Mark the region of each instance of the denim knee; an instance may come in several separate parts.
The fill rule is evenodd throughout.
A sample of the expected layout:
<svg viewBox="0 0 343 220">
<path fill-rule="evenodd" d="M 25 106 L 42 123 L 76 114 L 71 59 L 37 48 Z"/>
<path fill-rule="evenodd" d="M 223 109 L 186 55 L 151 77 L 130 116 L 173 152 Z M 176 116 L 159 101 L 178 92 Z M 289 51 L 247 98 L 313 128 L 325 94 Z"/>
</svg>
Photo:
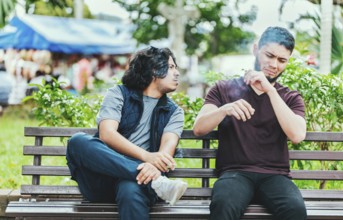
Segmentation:
<svg viewBox="0 0 343 220">
<path fill-rule="evenodd" d="M 239 219 L 243 215 L 245 210 L 252 198 L 254 194 L 254 186 L 251 180 L 252 178 L 250 173 L 232 171 L 223 173 L 215 183 L 213 187 L 212 196 L 212 201 L 210 207 L 210 219 L 216 220 L 219 219 L 223 220 L 230 219 Z"/>
<path fill-rule="evenodd" d="M 307 219 L 307 213 L 305 204 L 302 198 L 300 197 L 295 197 L 293 198 L 288 200 L 287 203 L 277 209 L 275 215 L 274 219 L 283 220 L 303 220 Z"/>
<path fill-rule="evenodd" d="M 151 199 L 148 194 L 145 190 L 143 186 L 137 184 L 136 182 L 132 181 L 120 180 L 117 185 L 116 198 L 116 202 L 118 203 L 119 213 L 121 219 L 149 219 L 149 213 L 150 207 L 152 203 Z"/>
<path fill-rule="evenodd" d="M 78 149 L 78 147 L 80 144 L 82 138 L 84 138 L 84 133 L 80 133 L 80 132 L 75 134 L 70 138 L 68 139 L 66 152 L 66 156 L 67 164 L 70 170 L 72 179 L 75 179 L 75 175 L 76 169 L 80 164 L 80 159 L 76 156 L 81 154 L 77 153 Z"/>
</svg>

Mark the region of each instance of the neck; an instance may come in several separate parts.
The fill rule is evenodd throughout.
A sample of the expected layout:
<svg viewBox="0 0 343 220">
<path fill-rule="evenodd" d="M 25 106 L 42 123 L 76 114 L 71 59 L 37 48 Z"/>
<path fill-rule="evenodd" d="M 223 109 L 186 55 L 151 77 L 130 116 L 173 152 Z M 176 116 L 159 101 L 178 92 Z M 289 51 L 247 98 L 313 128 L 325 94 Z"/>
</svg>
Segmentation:
<svg viewBox="0 0 343 220">
<path fill-rule="evenodd" d="M 148 96 L 154 98 L 158 98 L 158 99 L 162 97 L 163 94 L 157 89 L 157 87 L 152 84 L 150 84 L 147 88 L 143 90 L 143 95 Z"/>
</svg>

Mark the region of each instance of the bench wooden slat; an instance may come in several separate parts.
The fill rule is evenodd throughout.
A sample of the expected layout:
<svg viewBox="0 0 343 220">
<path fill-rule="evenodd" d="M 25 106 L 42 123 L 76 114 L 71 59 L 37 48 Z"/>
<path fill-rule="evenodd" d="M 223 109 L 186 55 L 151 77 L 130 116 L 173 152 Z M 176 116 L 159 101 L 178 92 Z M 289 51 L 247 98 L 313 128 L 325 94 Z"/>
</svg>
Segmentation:
<svg viewBox="0 0 343 220">
<path fill-rule="evenodd" d="M 67 166 L 38 166 L 24 165 L 26 166 L 22 166 L 22 174 L 25 175 L 34 175 L 53 176 L 70 176 L 70 172 Z M 177 177 L 182 178 L 180 177 L 196 178 L 209 177 L 207 178 L 216 177 L 214 169 L 192 168 L 178 168 L 173 171 L 170 172 L 168 176 L 171 177 Z"/>
<path fill-rule="evenodd" d="M 81 195 L 79 190 L 77 186 L 62 186 L 54 185 L 56 186 L 50 185 L 22 185 L 21 190 L 21 194 L 26 195 Z M 300 189 L 301 192 L 305 200 L 315 200 L 319 199 L 324 200 L 343 200 L 343 190 L 320 190 L 310 189 L 312 190 Z M 192 197 L 196 196 L 197 197 L 210 198 L 212 190 L 212 188 L 188 188 L 183 197 Z"/>
<path fill-rule="evenodd" d="M 305 141 L 310 141 L 327 142 L 343 142 L 343 132 L 307 132 L 305 139 Z"/>
<path fill-rule="evenodd" d="M 315 160 L 336 161 L 341 161 L 343 157 L 343 151 L 312 151 L 290 150 L 290 160 Z M 66 146 L 24 146 L 23 155 L 37 155 L 58 156 L 66 156 Z M 184 158 L 215 158 L 217 150 L 215 149 L 202 149 L 186 148 L 182 148 Z"/>
<path fill-rule="evenodd" d="M 29 137 L 31 136 L 36 137 L 69 137 L 78 132 L 84 132 L 93 135 L 96 133 L 97 129 L 95 128 L 70 128 L 52 127 L 25 127 L 24 130 L 24 135 Z"/>
<path fill-rule="evenodd" d="M 52 201 L 48 202 L 11 202 L 7 209 L 8 216 L 18 216 L 17 213 L 25 209 L 26 215 L 24 216 L 35 217 L 33 216 L 43 217 L 47 216 L 71 218 L 76 217 L 84 219 L 89 218 L 95 219 L 106 218 L 114 218 L 114 216 L 118 216 L 118 207 L 114 204 L 107 204 L 85 203 L 81 201 L 67 202 L 56 202 Z M 152 207 L 150 214 L 151 219 L 181 219 L 185 218 L 190 219 L 208 219 L 209 213 L 209 201 L 193 201 L 181 200 L 174 206 L 170 206 L 164 203 L 159 203 Z M 307 208 L 308 219 L 343 219 L 343 210 L 339 207 L 343 207 L 343 202 L 338 201 L 324 202 L 304 201 Z M 271 216 L 263 206 L 253 204 L 248 206 L 242 219 L 271 219 Z"/>
<path fill-rule="evenodd" d="M 24 130 L 24 135 L 30 137 L 61 137 L 69 137 L 78 132 L 84 132 L 93 135 L 97 132 L 97 128 L 71 128 L 51 127 L 25 127 Z M 182 139 L 205 139 L 203 140 L 210 139 L 217 139 L 217 132 L 213 131 L 206 135 L 199 137 L 198 137 L 194 135 L 192 130 L 184 130 L 181 136 Z"/>
<path fill-rule="evenodd" d="M 306 180 L 306 179 L 317 180 L 343 180 L 343 171 L 321 171 L 292 170 L 291 173 L 293 179 Z M 28 165 L 22 167 L 22 175 L 33 175 L 54 176 L 70 176 L 70 172 L 67 166 L 34 166 Z M 216 174 L 215 169 L 209 168 L 178 168 L 168 173 L 168 177 L 183 178 L 216 178 Z"/>
<path fill-rule="evenodd" d="M 97 130 L 96 128 L 71 128 L 39 127 L 25 127 L 24 134 L 26 136 L 32 136 L 55 137 L 69 137 L 73 134 L 79 132 L 83 132 L 91 134 L 95 134 Z M 307 132 L 306 136 L 305 141 L 336 142 L 343 142 L 343 132 Z M 218 135 L 217 131 L 212 131 L 207 135 L 199 137 L 196 137 L 191 130 L 184 130 L 182 136 L 183 139 L 217 139 Z"/>
<path fill-rule="evenodd" d="M 331 171 L 327 170 L 323 171 L 322 170 L 318 171 L 311 170 L 307 171 L 301 170 L 292 170 L 291 173 L 292 178 L 294 179 L 303 180 L 308 180 L 306 179 L 313 180 L 343 180 L 343 171 Z"/>
<path fill-rule="evenodd" d="M 65 156 L 66 154 L 66 147 L 62 146 L 24 146 L 23 153 L 25 155 L 40 155 L 45 156 L 43 155 L 50 156 Z M 197 149 L 183 148 L 182 150 L 184 159 L 185 158 L 215 158 L 217 150 L 215 149 Z"/>
<path fill-rule="evenodd" d="M 58 146 L 24 146 L 23 150 L 23 154 L 26 155 L 34 155 L 51 156 L 65 156 L 66 154 L 66 147 Z"/>
<path fill-rule="evenodd" d="M 76 186 L 68 186 L 48 185 L 22 185 L 21 188 L 21 194 L 26 195 L 80 195 L 80 192 L 78 187 Z"/>
<path fill-rule="evenodd" d="M 34 166 L 28 165 L 26 166 L 22 166 L 22 175 L 33 175 L 52 176 L 70 176 L 70 172 L 67 166 Z"/>
<path fill-rule="evenodd" d="M 343 151 L 307 151 L 295 150 L 291 150 L 289 151 L 290 155 L 290 159 L 293 160 L 314 160 L 333 161 L 342 161 L 343 159 Z"/>
<path fill-rule="evenodd" d="M 338 200 L 342 201 L 343 199 L 343 191 L 341 190 L 329 190 L 311 189 L 300 189 L 301 192 L 304 199 L 311 200 L 323 200 L 321 199 L 330 200 Z"/>
<path fill-rule="evenodd" d="M 49 185 L 22 185 L 21 188 L 21 194 L 26 195 L 81 195 L 79 190 L 77 186 L 69 186 Z M 200 197 L 209 198 L 211 195 L 212 189 L 210 188 L 188 188 L 185 193 L 183 197 Z"/>
</svg>

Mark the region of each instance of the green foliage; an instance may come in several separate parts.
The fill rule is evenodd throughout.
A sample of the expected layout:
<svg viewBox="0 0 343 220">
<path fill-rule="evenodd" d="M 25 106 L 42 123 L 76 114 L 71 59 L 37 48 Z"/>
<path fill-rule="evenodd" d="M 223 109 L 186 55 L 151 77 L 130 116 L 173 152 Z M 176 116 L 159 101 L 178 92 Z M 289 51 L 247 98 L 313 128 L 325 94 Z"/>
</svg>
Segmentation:
<svg viewBox="0 0 343 220">
<path fill-rule="evenodd" d="M 40 15 L 52 16 L 69 17 L 74 17 L 74 0 L 26 0 L 22 3 L 24 3 L 25 12 Z M 0 28 L 6 25 L 8 17 L 15 10 L 15 6 L 19 0 L 0 0 Z M 84 4 L 83 13 L 83 18 L 94 18 L 86 4 Z"/>
<path fill-rule="evenodd" d="M 9 16 L 15 8 L 16 0 L 1 0 L 0 3 L 0 27 L 6 26 L 5 25 Z"/>
<path fill-rule="evenodd" d="M 206 82 L 208 86 L 213 86 L 217 81 L 222 80 L 228 80 L 237 77 L 239 77 L 239 75 L 231 75 L 229 76 L 224 74 L 224 73 L 212 71 L 207 71 L 209 72 L 205 73 L 205 82 Z"/>
<path fill-rule="evenodd" d="M 74 17 L 74 0 L 47 0 L 49 1 L 43 0 L 26 0 L 26 10 L 27 14 L 30 8 L 34 8 L 33 14 L 44 15 L 49 16 L 70 17 Z M 93 17 L 87 5 L 85 3 L 83 6 L 83 17 L 86 18 L 93 18 Z"/>
<path fill-rule="evenodd" d="M 332 65 L 332 73 L 334 74 L 343 76 L 343 34 L 342 29 L 338 28 L 337 28 L 334 26 L 332 30 L 332 49 L 331 53 Z"/>
<path fill-rule="evenodd" d="M 304 65 L 302 61 L 294 59 L 291 59 L 282 77 L 280 77 L 280 82 L 285 85 L 294 90 L 298 90 L 304 99 L 306 107 L 307 130 L 312 131 L 342 131 L 343 127 L 343 82 L 342 78 L 331 74 L 320 74 L 315 70 Z"/>
<path fill-rule="evenodd" d="M 32 100 L 36 106 L 33 110 L 35 116 L 41 123 L 40 125 L 54 126 L 69 127 L 95 127 L 95 117 L 100 107 L 102 101 L 102 97 L 94 95 L 74 96 L 68 92 L 62 89 L 59 83 L 55 79 L 51 84 L 43 83 L 43 85 L 30 85 L 38 87 L 38 91 L 33 93 L 31 96 L 26 97 L 23 101 Z"/>
<path fill-rule="evenodd" d="M 173 93 L 171 97 L 184 111 L 185 115 L 184 125 L 184 129 L 192 129 L 195 119 L 203 104 L 203 100 L 202 98 L 198 98 L 192 99 L 188 96 L 183 93 Z"/>
<path fill-rule="evenodd" d="M 185 35 L 186 50 L 187 54 L 197 54 L 204 58 L 212 57 L 219 54 L 225 54 L 240 51 L 248 51 L 247 45 L 254 40 L 256 34 L 244 30 L 244 25 L 253 22 L 256 18 L 257 9 L 253 7 L 245 13 L 235 13 L 239 8 L 240 4 L 245 2 L 240 0 L 232 1 L 219 1 L 197 0 L 195 1 L 184 1 L 185 8 L 190 7 L 197 8 L 200 13 L 200 17 L 196 19 L 185 19 L 186 24 Z M 168 38 L 168 21 L 158 12 L 158 7 L 161 2 L 171 6 L 175 5 L 175 0 L 143 0 L 139 1 L 113 0 L 125 8 L 130 14 L 132 21 L 136 26 L 133 36 L 140 43 L 147 44 L 152 40 L 158 40 L 164 38 Z"/>
<path fill-rule="evenodd" d="M 343 78 L 332 74 L 320 74 L 315 70 L 304 65 L 303 62 L 292 58 L 283 75 L 280 79 L 281 83 L 287 86 L 291 89 L 298 90 L 305 100 L 307 131 L 343 131 Z M 300 144 L 294 145 L 290 144 L 290 149 L 313 150 L 326 150 L 335 151 L 343 150 L 343 146 L 338 143 L 321 142 L 313 143 L 301 142 Z M 296 161 L 291 164 L 292 168 L 299 169 L 312 169 L 312 166 L 316 166 L 316 169 L 327 170 L 340 170 L 342 167 L 342 162 L 319 162 L 315 165 L 313 162 L 301 161 Z M 318 188 L 323 188 L 327 187 L 327 181 L 317 181 L 312 184 L 303 187 L 309 188 L 313 187 Z"/>
</svg>

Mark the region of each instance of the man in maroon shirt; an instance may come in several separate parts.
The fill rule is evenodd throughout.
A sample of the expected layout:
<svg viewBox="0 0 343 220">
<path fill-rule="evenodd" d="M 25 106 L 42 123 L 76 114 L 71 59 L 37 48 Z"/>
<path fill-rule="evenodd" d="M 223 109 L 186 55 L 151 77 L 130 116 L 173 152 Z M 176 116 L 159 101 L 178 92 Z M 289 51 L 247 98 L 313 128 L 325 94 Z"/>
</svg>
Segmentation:
<svg viewBox="0 0 343 220">
<path fill-rule="evenodd" d="M 281 85 L 275 81 L 283 72 L 294 48 L 294 38 L 288 30 L 280 27 L 268 27 L 262 35 L 257 45 L 254 45 L 254 54 L 256 58 L 255 70 L 247 70 L 244 77 L 226 81 L 219 81 L 211 89 L 207 95 L 204 104 L 197 117 L 193 128 L 195 135 L 203 135 L 213 130 L 218 126 L 219 142 L 216 165 L 219 177 L 213 187 L 212 200 L 210 207 L 210 220 L 240 219 L 249 203 L 254 199 L 264 205 L 273 215 L 274 219 L 281 220 L 302 220 L 307 218 L 306 209 L 300 191 L 290 179 L 289 156 L 287 144 L 287 138 L 294 143 L 298 143 L 304 139 L 306 134 L 306 126 L 303 99 L 299 93 Z"/>
</svg>

